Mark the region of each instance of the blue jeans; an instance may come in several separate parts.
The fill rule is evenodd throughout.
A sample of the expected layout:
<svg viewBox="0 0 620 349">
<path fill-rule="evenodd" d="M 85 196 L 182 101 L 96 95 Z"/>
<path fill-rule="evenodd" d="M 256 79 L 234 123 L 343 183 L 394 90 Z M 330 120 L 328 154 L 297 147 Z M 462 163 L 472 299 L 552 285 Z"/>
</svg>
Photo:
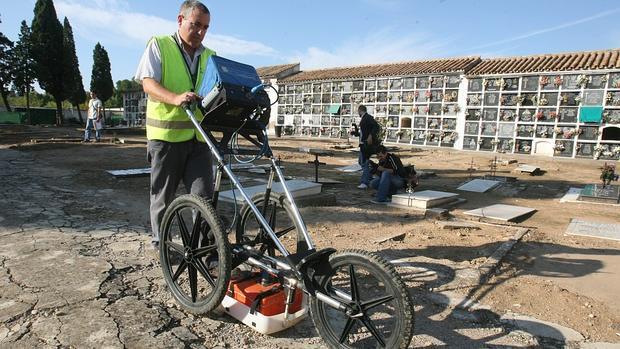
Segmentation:
<svg viewBox="0 0 620 349">
<path fill-rule="evenodd" d="M 360 183 L 363 184 L 369 185 L 371 178 L 369 166 L 369 158 L 366 158 L 360 148 L 359 158 L 358 159 L 358 163 L 362 168 L 362 174 L 361 178 Z"/>
<path fill-rule="evenodd" d="M 91 129 L 94 128 L 95 130 L 95 137 L 98 142 L 100 139 L 100 130 L 96 127 L 95 123 L 95 119 L 92 119 L 88 118 L 85 130 L 84 140 L 88 141 L 89 139 L 90 141 Z"/>
<path fill-rule="evenodd" d="M 370 183 L 370 187 L 373 189 L 377 189 L 376 198 L 377 201 L 386 201 L 388 196 L 396 193 L 398 189 L 402 188 L 404 184 L 403 178 L 397 175 L 394 175 L 386 171 L 382 171 L 381 176 L 373 179 Z"/>
</svg>

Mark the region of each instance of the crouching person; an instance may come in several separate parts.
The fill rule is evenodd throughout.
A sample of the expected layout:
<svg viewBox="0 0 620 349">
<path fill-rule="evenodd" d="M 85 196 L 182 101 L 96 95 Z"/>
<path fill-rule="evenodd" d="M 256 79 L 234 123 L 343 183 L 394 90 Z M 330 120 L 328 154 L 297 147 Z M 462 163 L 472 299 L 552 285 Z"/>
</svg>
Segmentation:
<svg viewBox="0 0 620 349">
<path fill-rule="evenodd" d="M 370 181 L 370 187 L 377 190 L 376 197 L 370 202 L 378 204 L 384 204 L 390 202 L 391 196 L 404 186 L 406 176 L 404 167 L 399 157 L 386 151 L 388 150 L 382 145 L 377 146 L 377 156 L 379 160 L 378 166 L 376 168 L 376 177 Z"/>
</svg>

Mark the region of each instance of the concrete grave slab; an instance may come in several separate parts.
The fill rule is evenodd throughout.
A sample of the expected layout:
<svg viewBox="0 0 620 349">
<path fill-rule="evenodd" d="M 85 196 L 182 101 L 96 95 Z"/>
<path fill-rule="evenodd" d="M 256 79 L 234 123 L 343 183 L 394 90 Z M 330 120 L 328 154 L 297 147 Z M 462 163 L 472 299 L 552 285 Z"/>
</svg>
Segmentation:
<svg viewBox="0 0 620 349">
<path fill-rule="evenodd" d="M 511 221 L 528 214 L 536 211 L 536 209 L 525 207 L 511 205 L 499 204 L 488 206 L 464 212 L 467 215 L 494 219 L 504 221 Z"/>
<path fill-rule="evenodd" d="M 508 313 L 500 317 L 500 322 L 509 324 L 510 325 L 524 330 L 529 333 L 539 337 L 551 338 L 556 340 L 565 342 L 574 341 L 583 341 L 584 337 L 578 332 L 570 328 L 559 325 L 554 323 L 548 322 L 531 317 L 514 313 Z"/>
<path fill-rule="evenodd" d="M 227 166 L 234 171 L 244 171 L 251 172 L 255 171 L 255 173 L 264 173 L 271 168 L 271 164 L 262 164 L 258 165 L 253 163 L 233 163 L 228 165 Z M 214 166 L 214 170 L 216 168 L 215 164 Z M 285 168 L 282 166 L 280 166 L 280 168 Z"/>
<path fill-rule="evenodd" d="M 345 150 L 355 148 L 357 147 L 351 144 L 338 144 L 331 147 L 334 149 L 341 150 Z"/>
<path fill-rule="evenodd" d="M 620 224 L 614 224 L 591 222 L 585 221 L 578 219 L 573 218 L 567 228 L 566 234 L 600 238 L 605 239 L 609 239 L 613 240 L 620 241 Z"/>
<path fill-rule="evenodd" d="M 346 166 L 336 168 L 336 170 L 342 172 L 351 173 L 358 172 L 362 170 L 361 166 L 358 164 L 354 164 Z"/>
<path fill-rule="evenodd" d="M 577 202 L 583 188 L 580 188 L 570 187 L 568 191 L 566 193 L 560 200 L 561 203 L 566 202 Z"/>
<path fill-rule="evenodd" d="M 477 225 L 472 223 L 467 222 L 453 221 L 447 221 L 443 222 L 439 221 L 435 223 L 437 224 L 443 229 L 449 230 L 466 229 L 478 230 L 482 229 Z"/>
<path fill-rule="evenodd" d="M 507 166 L 514 163 L 518 163 L 519 162 L 515 159 L 501 159 L 501 158 L 496 160 L 494 159 L 490 159 L 489 162 L 491 163 L 496 162 L 497 165 Z"/>
<path fill-rule="evenodd" d="M 498 181 L 504 183 L 510 183 L 518 181 L 516 177 L 506 176 L 498 176 L 486 175 L 482 178 L 486 180 L 491 180 Z"/>
<path fill-rule="evenodd" d="M 321 191 L 322 186 L 320 183 L 316 183 L 300 180 L 287 180 L 286 184 L 290 191 L 293 197 L 300 197 L 319 194 Z M 244 202 L 239 190 L 235 189 L 234 192 L 234 199 L 232 190 L 224 191 L 219 194 L 219 199 L 225 202 L 234 202 L 234 200 L 241 204 Z M 266 189 L 266 185 L 259 185 L 255 186 L 247 187 L 244 190 L 250 198 L 257 193 L 263 193 Z M 272 192 L 277 193 L 283 193 L 284 191 L 281 183 L 279 182 L 273 183 Z"/>
<path fill-rule="evenodd" d="M 257 168 L 251 168 L 247 169 L 247 172 L 251 173 L 260 174 L 266 174 L 266 173 L 265 169 L 259 167 Z"/>
<path fill-rule="evenodd" d="M 106 172 L 110 173 L 112 175 L 117 178 L 139 177 L 143 177 L 150 176 L 151 169 L 149 168 L 139 168 L 135 169 L 115 170 L 107 170 Z"/>
<path fill-rule="evenodd" d="M 457 188 L 459 190 L 466 191 L 483 193 L 495 187 L 501 183 L 498 181 L 492 180 L 478 179 L 474 179 L 464 184 Z"/>
<path fill-rule="evenodd" d="M 584 342 L 586 343 L 581 343 L 579 349 L 620 349 L 620 343 L 599 342 Z"/>
<path fill-rule="evenodd" d="M 520 164 L 516 169 L 515 167 L 514 172 L 519 173 L 528 173 L 531 175 L 535 175 L 541 172 L 540 168 L 536 166 L 524 164 Z"/>
<path fill-rule="evenodd" d="M 407 234 L 408 233 L 395 233 L 397 234 L 392 234 L 381 238 L 376 240 L 375 242 L 380 244 L 391 240 L 394 241 L 403 241 L 405 238 Z"/>
<path fill-rule="evenodd" d="M 416 170 L 417 171 L 417 175 L 419 179 L 424 179 L 434 177 L 436 176 L 436 173 L 432 171 Z"/>
<path fill-rule="evenodd" d="M 406 193 L 404 194 L 397 194 L 392 196 L 392 205 L 403 207 L 411 207 L 425 209 L 437 206 L 457 200 L 458 194 L 453 193 L 429 190 L 424 190 L 426 191 L 417 192 L 412 195 Z"/>
<path fill-rule="evenodd" d="M 318 148 L 300 147 L 299 150 L 301 152 L 307 153 L 318 156 L 330 156 L 334 155 L 334 152 L 329 150 Z"/>
<path fill-rule="evenodd" d="M 341 184 L 344 182 L 337 180 L 332 179 L 328 178 L 320 177 L 318 179 L 318 183 L 325 184 Z M 304 180 L 307 181 L 314 182 L 315 178 L 313 177 L 297 177 L 296 179 Z"/>
</svg>

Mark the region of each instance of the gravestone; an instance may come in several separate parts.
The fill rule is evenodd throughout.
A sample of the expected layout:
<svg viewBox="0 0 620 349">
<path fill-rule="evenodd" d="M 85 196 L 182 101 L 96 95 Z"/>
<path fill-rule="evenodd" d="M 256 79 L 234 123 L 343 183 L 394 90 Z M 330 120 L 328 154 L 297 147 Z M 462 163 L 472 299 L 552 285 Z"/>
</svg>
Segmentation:
<svg viewBox="0 0 620 349">
<path fill-rule="evenodd" d="M 515 124 L 511 124 L 500 124 L 498 133 L 499 137 L 513 137 L 515 130 Z"/>
<path fill-rule="evenodd" d="M 602 105 L 603 103 L 603 92 L 605 92 L 601 90 L 598 90 L 594 91 L 585 91 L 584 94 L 585 95 L 583 105 Z"/>
<path fill-rule="evenodd" d="M 477 135 L 478 133 L 479 127 L 479 123 L 477 122 L 466 122 L 465 125 L 465 134 Z"/>
<path fill-rule="evenodd" d="M 606 239 L 610 239 L 620 241 L 620 224 L 614 224 L 591 222 L 584 221 L 577 219 L 572 219 L 568 227 L 567 226 L 566 234 L 601 238 Z"/>
<path fill-rule="evenodd" d="M 397 194 L 392 196 L 392 205 L 399 207 L 411 207 L 425 209 L 453 202 L 458 200 L 458 194 L 453 193 L 429 190 L 418 192 L 411 194 L 406 193 L 404 194 Z"/>
<path fill-rule="evenodd" d="M 114 170 L 107 170 L 106 172 L 110 173 L 112 175 L 117 178 L 143 177 L 150 176 L 151 169 L 149 168 L 138 168 L 136 169 Z"/>
<path fill-rule="evenodd" d="M 299 180 L 287 180 L 286 184 L 293 198 L 314 195 L 321 193 L 322 184 Z M 235 199 L 239 204 L 243 204 L 244 202 L 243 198 L 240 193 L 236 188 L 234 191 L 234 196 L 232 190 L 224 191 L 219 194 L 220 199 L 225 202 L 234 202 Z M 255 186 L 247 187 L 243 189 L 250 198 L 257 193 L 264 193 L 266 189 L 266 185 L 259 185 Z M 282 183 L 278 182 L 273 183 L 272 192 L 277 193 L 284 193 Z"/>
<path fill-rule="evenodd" d="M 539 173 L 540 172 L 540 168 L 536 166 L 524 164 L 522 164 L 513 170 L 515 171 L 513 172 L 520 173 L 528 173 L 531 175 L 535 175 Z"/>
<path fill-rule="evenodd" d="M 489 180 L 496 181 L 504 183 L 512 182 L 516 182 L 518 178 L 509 176 L 504 176 L 494 175 L 496 176 L 490 175 L 486 175 L 482 177 L 485 180 Z"/>
<path fill-rule="evenodd" d="M 578 200 L 580 201 L 595 202 L 613 204 L 617 204 L 620 199 L 620 186 L 616 185 L 608 185 L 604 187 L 600 184 L 590 184 L 585 186 L 581 192 Z"/>
<path fill-rule="evenodd" d="M 336 168 L 336 170 L 342 172 L 353 173 L 358 172 L 362 170 L 362 167 L 358 164 L 354 164 L 346 166 Z"/>
<path fill-rule="evenodd" d="M 560 200 L 561 203 L 566 202 L 578 202 L 580 194 L 583 189 L 584 188 L 580 188 L 570 187 L 568 191 Z"/>
<path fill-rule="evenodd" d="M 503 221 L 512 221 L 517 219 L 523 216 L 536 211 L 536 210 L 531 208 L 511 205 L 499 204 L 488 206 L 464 212 L 467 215 L 493 219 Z"/>
<path fill-rule="evenodd" d="M 576 108 L 560 108 L 559 113 L 561 123 L 562 122 L 576 122 L 577 120 L 577 115 L 578 109 Z"/>
<path fill-rule="evenodd" d="M 498 181 L 492 180 L 478 179 L 474 179 L 464 184 L 457 188 L 459 190 L 466 191 L 483 193 L 495 187 L 501 183 Z"/>
</svg>

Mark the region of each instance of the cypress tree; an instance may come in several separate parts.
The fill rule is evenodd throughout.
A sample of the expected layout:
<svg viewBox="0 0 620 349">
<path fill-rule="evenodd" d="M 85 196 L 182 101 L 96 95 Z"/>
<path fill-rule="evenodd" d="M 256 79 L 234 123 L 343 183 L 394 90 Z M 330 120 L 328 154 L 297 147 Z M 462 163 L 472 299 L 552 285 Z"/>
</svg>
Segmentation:
<svg viewBox="0 0 620 349">
<path fill-rule="evenodd" d="M 63 31 L 61 23 L 58 21 L 54 5 L 52 0 L 37 0 L 34 10 L 34 16 L 32 24 L 33 57 L 36 63 L 36 77 L 41 88 L 53 96 L 56 106 L 57 111 L 56 116 L 56 124 L 60 126 L 63 122 L 62 107 L 62 102 L 64 98 L 63 91 L 63 76 L 64 72 L 62 68 L 64 66 Z"/>
<path fill-rule="evenodd" d="M 72 29 L 68 19 L 65 16 L 63 24 L 63 31 L 64 53 L 65 57 L 63 66 L 65 79 L 64 84 L 65 88 L 64 90 L 65 98 L 77 109 L 80 122 L 84 123 L 80 109 L 79 104 L 85 102 L 86 98 L 81 74 L 79 68 L 79 63 L 76 53 L 74 39 Z"/>
<path fill-rule="evenodd" d="M 13 46 L 13 42 L 0 32 L 0 93 L 7 111 L 12 111 L 8 101 L 8 88 L 13 78 L 12 73 L 11 64 L 13 52 L 12 51 Z"/>
<path fill-rule="evenodd" d="M 104 47 L 97 43 L 93 52 L 93 63 L 90 87 L 90 91 L 94 91 L 101 100 L 103 104 L 113 95 L 114 90 L 114 86 L 111 75 L 111 70 L 109 58 L 107 52 Z"/>
<path fill-rule="evenodd" d="M 21 23 L 19 38 L 13 51 L 13 84 L 15 89 L 19 95 L 25 95 L 26 99 L 27 117 L 27 123 L 29 124 L 31 120 L 30 105 L 30 94 L 33 83 L 35 79 L 35 63 L 32 54 L 32 46 L 31 31 L 24 19 Z"/>
</svg>

